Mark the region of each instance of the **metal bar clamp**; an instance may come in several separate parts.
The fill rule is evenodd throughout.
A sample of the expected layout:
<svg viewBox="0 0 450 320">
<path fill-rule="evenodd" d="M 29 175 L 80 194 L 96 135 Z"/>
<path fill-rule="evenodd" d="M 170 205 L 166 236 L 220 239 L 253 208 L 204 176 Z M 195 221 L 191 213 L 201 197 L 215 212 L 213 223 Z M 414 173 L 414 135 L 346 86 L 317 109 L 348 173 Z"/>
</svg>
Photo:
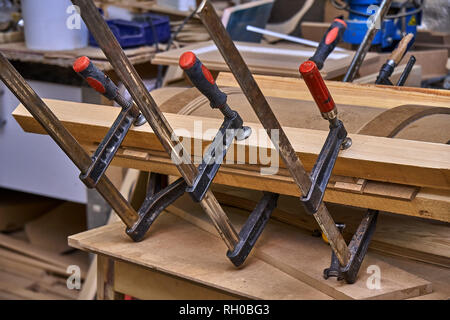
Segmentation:
<svg viewBox="0 0 450 320">
<path fill-rule="evenodd" d="M 102 94 L 109 99 L 118 102 L 122 109 L 112 126 L 100 144 L 92 157 L 92 162 L 87 171 L 81 172 L 80 179 L 90 188 L 94 188 L 110 164 L 130 128 L 133 124 L 138 125 L 145 123 L 145 118 L 140 114 L 139 110 L 131 100 L 126 100 L 123 96 L 119 94 L 117 86 L 101 71 L 92 63 L 88 57 L 83 56 L 77 59 L 73 65 L 73 69 L 84 78 L 93 89 Z"/>
<path fill-rule="evenodd" d="M 206 151 L 201 163 L 198 168 L 199 172 L 192 185 L 187 190 L 195 201 L 200 201 L 210 186 L 220 167 L 226 154 L 234 139 L 241 140 L 248 138 L 251 134 L 251 128 L 243 126 L 243 121 L 238 112 L 231 109 L 227 103 L 227 96 L 219 89 L 210 72 L 192 52 L 186 52 L 181 55 L 179 62 L 180 67 L 184 70 L 195 87 L 209 99 L 211 108 L 218 108 L 224 116 L 224 120 L 215 137 L 212 143 Z M 273 210 L 276 206 L 279 195 L 274 193 L 266 192 L 253 211 L 240 231 L 238 237 L 239 239 L 233 250 L 229 250 L 227 254 L 228 258 L 232 261 L 235 266 L 239 266 L 244 262 L 263 230 L 268 221 Z"/>
<path fill-rule="evenodd" d="M 313 61 L 306 61 L 300 67 L 300 72 L 324 118 L 330 122 L 330 130 L 329 134 L 310 175 L 312 183 L 311 188 L 307 196 L 300 198 L 309 214 L 314 214 L 319 209 L 319 205 L 322 203 L 323 197 L 340 149 L 348 149 L 351 145 L 351 139 L 347 136 L 347 132 L 342 122 L 337 117 L 338 112 L 333 99 L 316 65 Z M 363 260 L 368 248 L 376 226 L 378 211 L 371 210 L 369 209 L 359 226 L 348 247 L 350 254 L 349 260 L 346 265 L 341 265 L 334 251 L 332 251 L 331 266 L 324 270 L 324 278 L 337 277 L 338 280 L 344 280 L 348 283 L 354 283 Z M 338 230 L 342 231 L 344 225 L 337 225 Z"/>
</svg>

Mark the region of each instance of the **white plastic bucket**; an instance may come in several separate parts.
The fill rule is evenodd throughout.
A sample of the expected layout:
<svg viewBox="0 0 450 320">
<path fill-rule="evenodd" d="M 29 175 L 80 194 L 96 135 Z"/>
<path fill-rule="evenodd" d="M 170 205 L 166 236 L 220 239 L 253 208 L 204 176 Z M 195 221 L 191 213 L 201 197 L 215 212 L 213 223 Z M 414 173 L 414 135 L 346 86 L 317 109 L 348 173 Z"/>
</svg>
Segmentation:
<svg viewBox="0 0 450 320">
<path fill-rule="evenodd" d="M 25 41 L 28 48 L 36 50 L 54 51 L 59 50 L 72 50 L 88 46 L 88 31 L 86 26 L 78 13 L 77 8 L 73 6 L 70 0 L 21 0 L 24 23 Z"/>
</svg>

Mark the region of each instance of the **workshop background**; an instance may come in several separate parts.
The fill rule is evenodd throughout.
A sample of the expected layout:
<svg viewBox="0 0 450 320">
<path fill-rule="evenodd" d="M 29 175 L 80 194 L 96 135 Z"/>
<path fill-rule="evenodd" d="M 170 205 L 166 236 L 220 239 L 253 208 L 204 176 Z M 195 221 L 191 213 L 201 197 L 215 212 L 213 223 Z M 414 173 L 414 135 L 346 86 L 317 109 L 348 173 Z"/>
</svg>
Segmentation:
<svg viewBox="0 0 450 320">
<path fill-rule="evenodd" d="M 326 198 L 336 222 L 345 222 L 344 236 L 348 242 L 369 205 L 379 205 L 381 210 L 367 259 L 386 268 L 382 290 L 369 290 L 367 277 L 354 284 L 339 285 L 336 279 L 323 279 L 321 264 L 313 265 L 318 252 L 326 252 L 316 260 L 330 264 L 331 250 L 314 219 L 305 213 L 295 192 L 284 191 L 283 176 L 273 190 L 264 190 L 265 180 L 227 182 L 220 174 L 212 189 L 223 206 L 237 222 L 252 211 L 262 190 L 282 193 L 271 219 L 269 231 L 287 249 L 291 243 L 297 255 L 279 250 L 264 237 L 237 278 L 245 279 L 245 285 L 237 285 L 223 244 L 217 244 L 212 225 L 198 217 L 188 219 L 188 215 L 199 210 L 188 197 L 181 198 L 167 210 L 163 231 L 170 228 L 169 222 L 185 227 L 190 236 L 178 239 L 175 234 L 166 234 L 166 246 L 156 247 L 150 235 L 140 248 L 126 252 L 107 231 L 112 229 L 126 239 L 125 229 L 103 197 L 80 180 L 80 171 L 39 125 L 17 108 L 20 102 L 4 83 L 0 81 L 0 299 L 58 300 L 63 299 L 195 299 L 250 298 L 275 299 L 450 299 L 450 199 L 447 161 L 442 160 L 436 167 L 448 180 L 428 187 L 410 180 L 402 184 L 402 174 L 386 169 L 386 175 L 394 175 L 388 186 L 371 180 L 370 166 L 363 168 L 360 163 L 347 170 L 368 171 L 366 176 L 333 175 L 327 187 L 347 195 Z M 367 31 L 367 20 L 372 12 L 369 6 L 382 4 L 377 0 L 210 0 L 223 24 L 263 89 L 283 126 L 328 131 L 328 122 L 321 118 L 305 85 L 297 90 L 292 79 L 300 79 L 299 65 L 310 57 L 335 19 L 345 20 L 347 29 L 321 71 L 334 97 L 349 132 L 391 138 L 399 132 L 387 136 L 380 128 L 389 126 L 390 115 L 359 132 L 371 119 L 379 118 L 381 110 L 404 105 L 427 105 L 435 108 L 425 120 L 423 114 L 396 138 L 443 146 L 448 154 L 450 123 L 450 37 L 450 0 L 395 0 L 352 82 L 360 87 L 344 87 L 342 81 Z M 191 51 L 198 56 L 227 94 L 230 107 L 236 107 L 245 122 L 259 123 L 200 19 L 194 13 L 199 3 L 194 0 L 94 0 L 131 62 L 163 111 L 196 117 L 221 119 L 220 111 L 209 108 L 209 102 L 199 94 L 178 64 L 182 52 Z M 116 83 L 121 94 L 128 99 L 130 95 L 70 0 L 0 0 L 0 51 L 27 81 L 40 97 L 53 106 L 52 100 L 63 100 L 89 123 L 89 113 L 99 122 L 85 129 L 76 126 L 76 118 L 65 117 L 77 138 L 106 132 L 101 123 L 111 118 L 110 106 L 120 107 L 94 90 L 72 67 L 76 59 L 85 56 Z M 136 134 L 133 148 L 118 151 L 118 159 L 107 170 L 108 178 L 137 209 L 145 197 L 147 172 L 144 162 L 157 160 L 163 150 L 149 152 L 140 147 Z M 380 71 L 404 36 L 409 33 L 413 35 L 405 54 L 390 76 L 377 84 L 397 86 L 404 77 L 403 88 L 389 89 L 374 86 Z M 204 258 L 217 256 L 217 265 L 186 257 L 191 250 L 200 250 Z M 105 116 L 94 112 L 81 103 L 104 105 Z M 311 110 L 293 105 L 292 99 L 307 100 Z M 92 154 L 98 146 L 86 143 L 82 146 Z M 115 274 L 113 281 L 108 278 L 112 262 Z M 174 246 L 176 261 L 167 259 Z M 265 285 L 268 273 L 275 284 Z M 233 176 L 232 167 L 224 167 L 228 175 Z M 94 254 L 105 251 L 116 256 Z M 367 12 L 366 16 L 357 15 L 355 11 Z M 355 104 L 362 109 L 353 113 Z"/>
</svg>

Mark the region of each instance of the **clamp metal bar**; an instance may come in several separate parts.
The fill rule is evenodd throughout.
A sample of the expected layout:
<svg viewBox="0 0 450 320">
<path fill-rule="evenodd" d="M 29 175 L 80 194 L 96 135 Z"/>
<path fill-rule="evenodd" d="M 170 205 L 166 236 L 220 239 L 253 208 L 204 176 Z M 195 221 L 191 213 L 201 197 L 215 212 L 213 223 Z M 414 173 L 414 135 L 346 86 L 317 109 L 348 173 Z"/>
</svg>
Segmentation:
<svg viewBox="0 0 450 320">
<path fill-rule="evenodd" d="M 0 51 L 0 77 L 4 83 L 33 116 L 43 127 L 58 145 L 78 168 L 82 172 L 87 172 L 92 161 L 89 155 L 58 119 L 49 108 L 10 63 Z M 96 188 L 99 192 L 107 201 L 128 227 L 132 227 L 139 218 L 137 213 L 114 186 L 112 182 L 103 174 L 97 183 Z"/>
<path fill-rule="evenodd" d="M 189 153 L 185 150 L 177 151 L 177 146 L 183 146 L 168 122 L 159 109 L 156 103 L 146 88 L 136 70 L 130 62 L 119 44 L 94 4 L 92 0 L 72 0 L 72 4 L 79 6 L 81 16 L 116 72 L 133 98 L 136 104 L 152 128 L 167 153 L 171 156 L 173 161 L 177 163 L 177 168 L 189 187 L 192 186 L 195 178 L 198 174 L 198 170 L 191 160 Z M 238 235 L 219 203 L 211 191 L 207 191 L 205 196 L 200 203 L 203 209 L 209 216 L 229 250 L 233 250 L 238 241 Z"/>
<path fill-rule="evenodd" d="M 214 41 L 247 98 L 249 102 L 281 156 L 293 178 L 300 190 L 302 195 L 308 194 L 312 184 L 310 178 L 281 126 L 243 59 L 217 15 L 213 7 L 207 0 L 203 0 L 197 11 L 197 13 L 209 34 Z M 323 202 L 322 201 L 317 211 L 314 215 L 315 219 L 328 239 L 341 265 L 346 266 L 350 258 L 350 252 L 342 236 Z M 278 130 L 278 142 L 271 134 L 271 130 Z"/>
<path fill-rule="evenodd" d="M 372 42 L 377 32 L 381 26 L 381 24 L 391 5 L 392 0 L 383 0 L 383 1 L 373 17 L 373 18 L 363 40 L 355 53 L 350 65 L 349 69 L 344 77 L 343 82 L 352 82 L 356 75 L 363 61 L 372 44 Z"/>
</svg>

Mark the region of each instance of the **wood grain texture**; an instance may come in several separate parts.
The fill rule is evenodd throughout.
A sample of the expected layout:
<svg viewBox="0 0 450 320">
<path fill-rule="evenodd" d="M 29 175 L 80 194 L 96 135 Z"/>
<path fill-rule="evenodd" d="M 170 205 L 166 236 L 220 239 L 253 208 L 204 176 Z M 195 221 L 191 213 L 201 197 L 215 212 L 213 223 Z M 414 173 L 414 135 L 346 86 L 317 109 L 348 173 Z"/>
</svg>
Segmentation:
<svg viewBox="0 0 450 320">
<path fill-rule="evenodd" d="M 383 192 L 390 192 L 390 194 L 355 193 L 334 188 L 329 184 L 325 194 L 324 200 L 328 202 L 375 209 L 395 213 L 424 218 L 445 221 L 449 222 L 450 200 L 450 193 L 446 191 L 423 188 L 417 193 L 413 199 L 408 201 L 397 196 L 399 191 L 404 192 L 404 186 L 400 190 L 395 190 L 395 198 L 391 187 L 383 188 Z M 222 165 L 220 170 L 215 178 L 214 183 L 234 187 L 244 187 L 249 189 L 266 191 L 299 197 L 300 193 L 292 178 L 288 176 L 284 175 L 261 176 L 258 171 L 252 170 L 245 168 L 235 168 L 237 165 Z M 170 175 L 179 176 L 179 172 L 168 157 L 162 157 L 158 155 L 151 154 L 142 149 L 139 153 L 139 158 L 135 157 L 125 156 L 124 157 L 120 149 L 113 162 L 114 165 L 133 168 L 145 171 L 152 171 Z M 369 186 L 376 182 L 370 182 Z"/>
<path fill-rule="evenodd" d="M 351 148 L 341 152 L 334 169 L 334 174 L 369 179 L 373 180 L 446 190 L 450 190 L 450 146 L 441 144 L 367 136 L 352 134 L 353 144 Z M 118 108 L 53 100 L 45 100 L 49 107 L 75 137 L 80 141 L 91 143 L 100 141 L 118 113 Z M 203 148 L 210 144 L 215 135 L 217 129 L 221 124 L 221 120 L 184 115 L 165 114 L 173 129 L 191 143 L 190 150 L 194 150 L 195 146 L 201 144 Z M 286 133 L 307 170 L 311 169 L 327 135 L 324 131 L 287 127 Z M 146 125 L 141 127 L 131 129 L 122 145 L 158 151 L 162 151 L 162 147 L 150 127 Z M 257 139 L 253 138 L 243 141 L 234 142 L 234 148 L 245 148 L 245 161 L 249 160 L 250 153 L 256 151 L 260 154 L 269 154 L 274 147 L 268 144 L 269 140 L 261 125 L 254 123 L 246 123 L 253 131 L 263 138 Z M 21 104 L 12 114 L 26 132 L 43 133 L 43 129 Z M 201 121 L 201 130 L 196 132 L 194 128 L 199 125 L 198 121 Z M 234 152 L 234 156 L 236 161 L 238 152 Z M 284 167 L 280 160 L 280 167 Z"/>
<path fill-rule="evenodd" d="M 430 283 L 406 272 L 367 255 L 362 266 L 356 283 L 351 285 L 331 279 L 327 280 L 323 279 L 323 269 L 329 267 L 331 252 L 330 247 L 319 238 L 313 237 L 308 233 L 290 226 L 270 220 L 252 252 L 254 256 L 279 269 L 295 278 L 304 282 L 332 297 L 338 299 L 403 299 L 432 292 Z M 177 215 L 203 229 L 213 234 L 214 230 L 199 206 L 187 197 L 182 197 L 166 210 Z M 381 288 L 377 290 L 369 289 L 366 284 L 371 274 L 366 271 L 371 264 L 379 267 L 381 271 Z M 247 216 L 237 213 L 238 209 L 227 208 L 227 213 L 235 226 L 242 226 Z M 250 266 L 250 260 L 245 265 Z"/>
<path fill-rule="evenodd" d="M 404 87 L 382 86 L 355 84 L 332 81 L 326 81 L 326 84 L 339 109 L 339 104 L 359 106 L 375 107 L 387 109 L 403 105 L 412 104 L 430 106 L 449 107 L 450 93 L 448 90 L 442 90 Z M 303 80 L 301 79 L 255 75 L 255 79 L 265 96 L 296 99 L 300 100 L 313 101 L 312 97 Z M 221 72 L 218 77 L 217 82 L 219 86 L 239 87 L 231 73 Z"/>
<path fill-rule="evenodd" d="M 180 218 L 164 212 L 154 223 L 152 230 L 142 242 L 136 243 L 132 242 L 123 231 L 125 226 L 120 222 L 81 233 L 69 237 L 69 244 L 74 247 L 104 255 L 131 263 L 172 276 L 178 277 L 224 291 L 230 294 L 252 299 L 331 299 L 329 296 L 295 279 L 274 267 L 254 257 L 250 257 L 249 263 L 245 268 L 235 269 L 226 257 L 226 248 L 221 240 L 189 223 Z"/>
<path fill-rule="evenodd" d="M 444 158 L 444 162 L 450 160 L 447 155 L 449 147 L 445 145 L 422 143 L 414 141 L 395 140 L 363 136 L 359 136 L 364 142 L 359 149 L 372 160 L 367 162 L 368 168 L 354 165 L 355 162 L 347 162 L 351 159 L 355 159 L 355 153 L 358 149 L 357 143 L 340 157 L 333 173 L 357 177 L 360 173 L 360 178 L 379 179 L 376 175 L 381 173 L 387 180 L 392 181 L 395 176 L 402 179 L 402 183 L 411 183 L 411 179 L 415 180 L 423 178 L 430 180 L 430 175 L 421 176 L 413 173 L 414 167 L 410 166 L 408 155 L 412 154 L 412 160 L 417 160 L 417 156 L 428 166 L 433 163 L 429 158 L 430 153 L 424 153 L 422 148 L 406 153 L 399 150 L 398 146 L 404 144 L 418 146 L 431 146 L 440 150 L 435 160 Z M 328 190 L 325 195 L 325 201 L 356 206 L 364 205 L 376 209 L 445 221 L 449 221 L 450 196 L 448 191 L 442 190 L 422 188 L 412 200 L 407 201 L 376 193 L 370 193 L 358 194 L 335 190 Z M 83 109 L 79 109 L 80 104 L 47 100 L 50 106 L 73 134 L 81 141 L 88 141 L 87 146 L 102 139 L 119 110 L 103 106 L 85 105 Z M 162 149 L 148 126 L 138 128 L 133 128 L 125 140 L 123 145 L 128 152 L 119 151 L 113 162 L 117 166 L 131 167 L 142 170 L 151 170 L 167 174 L 177 175 L 178 171 L 167 156 L 159 151 L 151 151 L 150 149 Z M 288 173 L 284 173 L 285 169 L 281 168 L 278 175 L 260 175 L 258 166 L 228 165 L 224 164 L 215 179 L 216 183 L 275 192 L 298 196 L 299 192 Z M 292 128 L 293 131 L 302 132 L 299 138 L 294 138 L 297 148 L 300 148 L 300 155 L 306 167 L 310 169 L 323 143 L 326 132 Z M 406 171 L 402 175 L 395 169 L 389 172 L 385 172 L 383 162 L 377 164 L 373 160 L 381 155 L 380 151 L 386 147 L 390 149 L 383 156 L 392 159 L 392 155 L 399 155 L 399 161 L 408 161 L 403 164 Z M 29 131 L 43 133 L 42 127 L 20 106 L 14 113 L 24 128 Z M 200 117 L 166 114 L 173 127 L 176 122 L 182 128 L 186 128 Z M 209 122 L 213 129 L 205 141 L 212 138 L 220 124 L 220 120 L 203 118 L 203 130 L 207 130 Z M 387 142 L 376 145 L 374 150 L 367 148 L 367 141 L 383 141 Z M 310 154 L 304 152 L 305 148 L 315 149 Z M 436 173 L 441 174 L 440 168 L 431 168 Z M 74 115 L 81 116 L 81 119 L 74 119 Z M 440 180 L 433 179 L 433 184 Z M 351 158 L 345 158 L 349 153 Z M 316 136 L 315 140 L 309 137 Z M 368 159 L 363 157 L 363 162 Z M 393 164 L 394 168 L 399 165 Z M 377 172 L 377 168 L 382 171 Z"/>
<path fill-rule="evenodd" d="M 417 219 L 381 212 L 378 218 L 376 230 L 370 245 L 371 250 L 385 254 L 399 256 L 440 266 L 450 268 L 450 241 L 449 224 L 439 223 L 422 219 Z M 280 196 L 277 207 L 271 217 L 274 219 L 311 232 L 319 228 L 312 216 L 308 215 L 297 198 L 288 196 Z M 214 185 L 212 190 L 221 204 L 238 208 L 249 211 L 253 210 L 261 196 L 261 192 L 218 185 Z M 333 204 L 328 204 L 328 208 L 335 221 L 345 222 L 346 226 L 343 232 L 345 240 L 350 241 L 366 210 L 357 208 Z"/>
<path fill-rule="evenodd" d="M 95 65 L 100 69 L 104 71 L 112 70 L 111 64 L 107 61 L 106 57 L 100 48 L 92 47 L 87 47 L 79 49 L 63 51 L 50 51 L 34 50 L 27 48 L 24 42 L 15 42 L 15 43 L 0 44 L 0 51 L 4 54 L 6 58 L 13 60 L 19 60 L 23 62 L 40 63 L 68 68 L 72 68 L 72 64 L 77 57 L 84 56 L 88 56 Z M 127 49 L 124 52 L 133 64 L 146 63 L 152 58 L 155 52 L 155 48 L 152 46 L 143 46 L 143 47 Z"/>
</svg>

